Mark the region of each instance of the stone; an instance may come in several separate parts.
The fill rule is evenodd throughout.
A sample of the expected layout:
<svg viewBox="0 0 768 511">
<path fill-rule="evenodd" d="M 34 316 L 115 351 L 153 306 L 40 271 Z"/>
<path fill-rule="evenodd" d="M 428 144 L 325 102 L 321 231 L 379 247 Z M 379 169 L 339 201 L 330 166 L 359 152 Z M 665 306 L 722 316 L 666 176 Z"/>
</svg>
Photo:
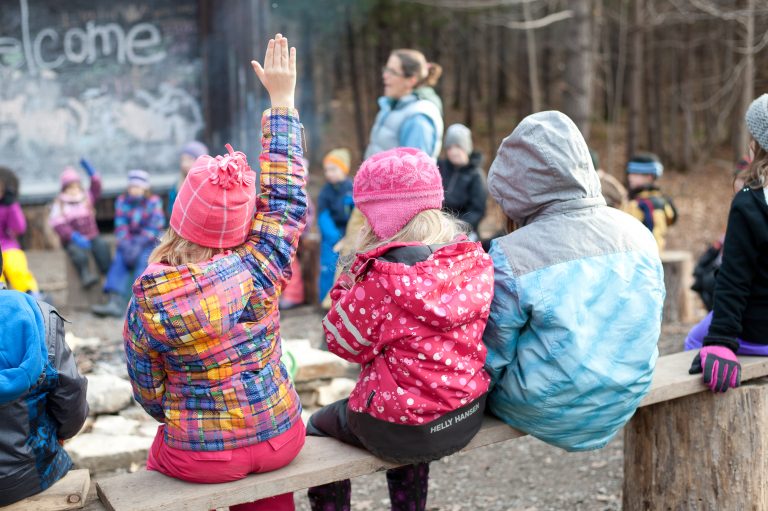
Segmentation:
<svg viewBox="0 0 768 511">
<path fill-rule="evenodd" d="M 129 382 L 115 375 L 103 374 L 90 374 L 88 378 L 87 400 L 90 408 L 90 413 L 94 415 L 116 413 L 130 406 L 132 402 L 132 388 Z"/>
<path fill-rule="evenodd" d="M 299 340 L 283 340 L 282 344 L 283 352 L 290 352 L 296 361 L 297 369 L 294 379 L 295 382 L 299 382 L 323 378 L 331 378 L 348 376 L 353 369 L 354 366 L 329 352 L 317 349 L 311 347 L 309 339 L 301 339 Z"/>
<path fill-rule="evenodd" d="M 133 463 L 145 463 L 153 438 L 133 435 L 108 435 L 96 433 L 85 433 L 65 443 L 65 448 L 72 458 L 77 467 L 90 469 L 91 473 L 100 473 L 120 469 L 129 469 Z"/>
<path fill-rule="evenodd" d="M 94 337 L 82 338 L 77 336 L 71 332 L 65 332 L 65 341 L 72 351 L 78 352 L 84 350 L 90 350 L 94 351 L 99 349 L 101 342 L 100 338 Z"/>
<path fill-rule="evenodd" d="M 159 424 L 154 419 L 152 423 L 143 423 L 139 426 L 138 431 L 138 435 L 146 437 L 155 438 Z"/>
<path fill-rule="evenodd" d="M 114 436 L 125 435 L 132 435 L 136 434 L 141 424 L 139 421 L 127 418 L 117 415 L 101 415 L 96 418 L 92 428 L 91 432 L 95 434 L 101 434 Z"/>
<path fill-rule="evenodd" d="M 156 424 L 155 419 L 150 416 L 141 406 L 137 405 L 133 405 L 119 412 L 119 416 L 129 419 L 135 420 L 140 422 Z"/>
<path fill-rule="evenodd" d="M 329 384 L 317 388 L 317 404 L 321 406 L 327 406 L 339 400 L 347 398 L 356 385 L 356 381 L 348 378 L 334 378 Z"/>
</svg>

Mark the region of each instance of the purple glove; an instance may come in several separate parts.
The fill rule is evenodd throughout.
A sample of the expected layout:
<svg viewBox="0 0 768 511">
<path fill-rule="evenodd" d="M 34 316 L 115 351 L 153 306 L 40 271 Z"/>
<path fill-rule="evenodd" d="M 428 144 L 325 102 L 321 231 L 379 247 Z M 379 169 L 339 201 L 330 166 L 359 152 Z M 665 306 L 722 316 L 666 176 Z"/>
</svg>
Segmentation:
<svg viewBox="0 0 768 511">
<path fill-rule="evenodd" d="M 703 373 L 703 382 L 714 392 L 726 392 L 728 388 L 735 388 L 740 385 L 741 371 L 741 367 L 736 356 L 732 350 L 726 347 L 717 345 L 703 346 L 700 351 L 693 360 L 689 373 L 692 374 Z"/>
</svg>

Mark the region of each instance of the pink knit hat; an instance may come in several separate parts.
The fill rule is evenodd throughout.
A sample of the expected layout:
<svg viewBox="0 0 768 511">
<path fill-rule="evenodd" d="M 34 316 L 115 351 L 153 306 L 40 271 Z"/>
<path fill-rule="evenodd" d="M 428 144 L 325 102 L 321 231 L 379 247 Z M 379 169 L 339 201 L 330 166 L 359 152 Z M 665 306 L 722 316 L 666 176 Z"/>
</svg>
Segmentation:
<svg viewBox="0 0 768 511">
<path fill-rule="evenodd" d="M 70 166 L 65 167 L 60 176 L 60 180 L 61 190 L 63 190 L 68 186 L 73 183 L 77 183 L 81 182 L 80 176 L 76 170 Z"/>
<path fill-rule="evenodd" d="M 443 200 L 443 190 L 441 177 L 435 162 L 425 153 L 417 149 L 400 147 L 379 153 L 365 160 L 357 172 L 353 186 L 353 197 L 355 204 L 367 219 L 377 237 L 381 239 L 388 239 L 397 233 L 419 212 L 430 209 L 441 209 Z"/>
<path fill-rule="evenodd" d="M 231 146 L 226 144 L 229 155 L 212 157 L 208 155 L 201 156 L 196 160 L 179 190 L 171 215 L 170 226 L 184 239 L 206 247 L 215 248 L 229 248 L 239 246 L 246 240 L 254 215 L 256 191 L 255 186 L 255 174 L 249 166 L 245 155 L 241 152 L 235 152 Z"/>
</svg>

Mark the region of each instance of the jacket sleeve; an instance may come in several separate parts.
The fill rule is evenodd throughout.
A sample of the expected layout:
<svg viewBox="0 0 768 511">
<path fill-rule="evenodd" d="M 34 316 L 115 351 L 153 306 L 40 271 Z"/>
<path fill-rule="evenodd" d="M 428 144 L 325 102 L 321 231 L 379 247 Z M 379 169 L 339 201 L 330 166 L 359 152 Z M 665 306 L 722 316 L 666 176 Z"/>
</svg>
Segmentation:
<svg viewBox="0 0 768 511">
<path fill-rule="evenodd" d="M 57 434 L 58 439 L 67 439 L 76 435 L 82 427 L 87 417 L 89 410 L 86 398 L 87 390 L 87 379 L 79 373 L 74 356 L 65 341 L 63 321 L 54 311 L 51 315 L 56 318 L 54 349 L 55 349 L 55 360 L 54 364 L 58 374 L 57 385 L 48 395 L 46 405 L 48 413 L 55 419 L 58 425 Z"/>
<path fill-rule="evenodd" d="M 165 216 L 162 201 L 159 197 L 153 196 L 148 202 L 147 207 L 150 211 L 146 222 L 142 227 L 140 235 L 142 242 L 146 245 L 155 242 L 159 237 L 161 232 L 165 226 Z"/>
<path fill-rule="evenodd" d="M 665 196 L 665 202 L 664 211 L 667 221 L 667 225 L 671 225 L 675 224 L 678 218 L 678 212 L 671 198 Z"/>
<path fill-rule="evenodd" d="M 489 253 L 493 261 L 494 269 L 494 295 L 491 306 L 489 319 L 483 336 L 483 340 L 488 350 L 486 361 L 486 369 L 491 377 L 493 385 L 502 379 L 507 367 L 516 364 L 517 354 L 517 348 L 520 332 L 529 320 L 529 313 L 522 307 L 518 287 L 519 282 L 497 242 L 494 242 Z"/>
<path fill-rule="evenodd" d="M 406 119 L 403 123 L 399 133 L 399 145 L 402 147 L 413 147 L 421 150 L 429 155 L 431 155 L 435 147 L 437 137 L 435 127 L 432 121 L 429 117 L 423 114 L 419 114 Z"/>
<path fill-rule="evenodd" d="M 483 178 L 480 173 L 481 172 L 478 168 L 474 173 L 468 193 L 468 202 L 467 211 L 461 216 L 461 220 L 465 221 L 472 226 L 474 230 L 477 230 L 478 225 L 485 215 L 487 198 L 487 190 Z"/>
<path fill-rule="evenodd" d="M 114 233 L 118 243 L 123 240 L 128 238 L 129 234 L 129 226 L 128 228 L 129 221 L 126 214 L 126 207 L 123 195 L 121 195 L 116 199 L 115 206 Z"/>
<path fill-rule="evenodd" d="M 90 182 L 89 195 L 92 205 L 95 206 L 98 201 L 101 197 L 102 191 L 102 182 L 100 174 L 96 173 L 91 177 Z"/>
<path fill-rule="evenodd" d="M 165 391 L 165 385 L 166 375 L 160 353 L 152 348 L 149 340 L 138 318 L 138 314 L 132 302 L 128 312 L 123 333 L 128 372 L 133 390 L 134 397 L 147 413 L 160 422 L 165 422 L 165 415 L 162 402 Z"/>
<path fill-rule="evenodd" d="M 6 227 L 9 235 L 16 236 L 23 235 L 26 231 L 27 227 L 26 219 L 19 203 L 14 201 L 10 206 L 8 221 Z"/>
<path fill-rule="evenodd" d="M 735 351 L 739 348 L 738 338 L 742 330 L 742 318 L 751 289 L 752 279 L 756 271 L 759 252 L 755 247 L 755 238 L 750 220 L 743 209 L 750 205 L 741 203 L 746 196 L 737 196 L 731 205 L 724 244 L 722 264 L 716 278 L 713 306 L 713 319 L 707 336 L 704 340 L 704 345 L 724 345 Z M 745 194 L 751 192 L 739 192 Z"/>
<path fill-rule="evenodd" d="M 378 355 L 380 346 L 374 341 L 369 340 L 364 336 L 371 337 L 367 332 L 377 332 L 384 317 L 365 310 L 365 303 L 358 299 L 358 296 L 368 296 L 374 290 L 369 288 L 371 281 L 365 278 L 348 289 L 345 287 L 349 281 L 342 275 L 329 293 L 334 303 L 323 321 L 323 326 L 329 350 L 341 358 L 348 361 L 361 364 L 366 363 Z"/>
<path fill-rule="evenodd" d="M 64 216 L 60 202 L 57 198 L 53 203 L 49 217 L 49 225 L 57 234 L 65 245 L 69 242 L 74 231 L 72 227 Z"/>
<path fill-rule="evenodd" d="M 254 280 L 263 287 L 284 287 L 290 274 L 290 263 L 295 254 L 299 238 L 305 226 L 307 203 L 305 187 L 305 170 L 303 166 L 302 136 L 298 113 L 295 109 L 274 108 L 265 112 L 262 119 L 262 151 L 260 159 L 260 173 L 261 191 L 257 198 L 256 211 L 248 238 L 237 252 L 249 266 Z"/>
</svg>

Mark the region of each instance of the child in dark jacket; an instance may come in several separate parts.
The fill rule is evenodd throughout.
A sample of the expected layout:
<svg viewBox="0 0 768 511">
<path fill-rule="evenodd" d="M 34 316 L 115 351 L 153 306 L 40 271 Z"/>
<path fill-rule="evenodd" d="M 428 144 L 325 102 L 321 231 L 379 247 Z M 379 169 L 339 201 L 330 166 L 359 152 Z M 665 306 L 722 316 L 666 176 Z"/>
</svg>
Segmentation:
<svg viewBox="0 0 768 511">
<path fill-rule="evenodd" d="M 269 92 L 273 107 L 262 116 L 260 191 L 245 155 L 227 146 L 227 156 L 200 156 L 179 190 L 166 236 L 150 257 L 150 264 L 134 285 L 123 334 L 134 397 L 152 417 L 161 423 L 147 461 L 147 469 L 192 482 L 216 483 L 243 479 L 247 474 L 274 470 L 290 463 L 304 444 L 305 434 L 299 398 L 282 361 L 278 299 L 290 275 L 290 266 L 305 222 L 306 200 L 301 131 L 297 111 L 293 108 L 296 73 L 295 51 L 279 33 L 268 45 L 264 68 L 253 62 L 256 73 Z M 229 508 L 240 510 L 294 510 L 292 494 Z"/>
<path fill-rule="evenodd" d="M 481 425 L 489 378 L 483 367 L 487 350 L 481 341 L 493 294 L 493 270 L 489 256 L 482 251 L 479 243 L 468 241 L 456 220 L 442 212 L 443 193 L 439 171 L 430 156 L 414 148 L 397 148 L 374 155 L 364 162 L 354 180 L 354 200 L 366 221 L 361 231 L 355 261 L 338 279 L 331 292 L 332 306 L 323 323 L 329 350 L 348 361 L 362 364 L 362 372 L 350 397 L 323 408 L 311 416 L 307 428 L 309 435 L 331 436 L 350 444 L 363 447 L 382 459 L 408 465 L 387 471 L 392 510 L 422 510 L 426 507 L 429 462 L 458 451 L 471 440 Z M 313 510 L 350 510 L 350 480 L 309 489 L 309 497 Z"/>
<path fill-rule="evenodd" d="M 754 157 L 746 174 L 744 188 L 735 195 L 731 205 L 723 248 L 722 264 L 716 278 L 711 324 L 702 342 L 703 346 L 694 359 L 689 373 L 703 373 L 704 383 L 714 392 L 724 392 L 740 385 L 741 368 L 736 354 L 768 355 L 768 189 L 768 94 L 764 94 L 752 102 L 745 115 L 747 127 L 753 139 L 751 145 Z"/>
<path fill-rule="evenodd" d="M 101 273 L 106 274 L 110 266 L 111 256 L 109 247 L 100 235 L 96 221 L 94 207 L 101 194 L 101 178 L 94 168 L 85 160 L 80 161 L 90 178 L 90 188 L 87 195 L 84 191 L 79 174 L 73 167 L 66 167 L 60 177 L 61 191 L 53 203 L 49 218 L 49 224 L 58 235 L 70 258 L 77 270 L 84 288 L 89 288 L 99 282 L 99 277 L 92 273 L 89 266 L 90 253 L 92 254 Z"/>
<path fill-rule="evenodd" d="M 639 220 L 652 232 L 660 250 L 664 249 L 666 240 L 667 228 L 677 222 L 677 211 L 671 198 L 662 193 L 656 182 L 663 172 L 663 166 L 658 157 L 652 153 L 638 153 L 631 158 L 626 168 L 629 194 L 629 198 L 625 211 Z"/>
<path fill-rule="evenodd" d="M 162 201 L 159 196 L 150 193 L 149 175 L 145 170 L 136 169 L 128 172 L 128 189 L 115 200 L 115 233 L 117 244 L 115 256 L 108 271 L 104 289 L 109 298 L 106 304 L 92 306 L 92 313 L 101 316 L 123 317 L 131 292 L 131 284 L 144 272 L 150 254 L 157 244 L 161 232 L 165 225 L 165 217 Z"/>
<path fill-rule="evenodd" d="M 19 183 L 18 178 L 10 169 L 0 166 L 0 248 L 4 254 L 4 263 L 3 270 L 0 274 L 0 281 L 5 281 L 9 288 L 28 293 L 38 298 L 40 297 L 38 283 L 29 269 L 26 256 L 20 245 L 18 238 L 26 232 L 27 226 L 25 217 L 18 200 Z"/>
<path fill-rule="evenodd" d="M 324 171 L 327 182 L 322 189 L 318 198 L 318 226 L 321 236 L 320 271 L 319 282 L 319 298 L 322 303 L 333 284 L 339 254 L 334 249 L 335 245 L 343 238 L 350 216 L 354 207 L 352 196 L 352 182 L 348 177 L 351 161 L 350 152 L 346 149 L 341 148 L 333 150 L 326 155 L 323 161 Z"/>
<path fill-rule="evenodd" d="M 444 144 L 447 158 L 438 161 L 445 196 L 443 204 L 443 209 L 471 226 L 470 238 L 477 239 L 478 226 L 485 215 L 487 196 L 487 190 L 482 168 L 482 154 L 473 150 L 471 130 L 462 124 L 453 124 L 447 129 Z"/>
<path fill-rule="evenodd" d="M 3 312 L 0 328 L 0 506 L 6 506 L 47 489 L 66 474 L 73 463 L 59 442 L 76 435 L 84 423 L 88 413 L 86 398 L 87 380 L 79 374 L 73 356 L 64 339 L 63 320 L 51 306 L 20 292 L 7 290 L 0 283 L 0 308 Z M 0 250 L 0 270 L 4 267 Z"/>
</svg>

